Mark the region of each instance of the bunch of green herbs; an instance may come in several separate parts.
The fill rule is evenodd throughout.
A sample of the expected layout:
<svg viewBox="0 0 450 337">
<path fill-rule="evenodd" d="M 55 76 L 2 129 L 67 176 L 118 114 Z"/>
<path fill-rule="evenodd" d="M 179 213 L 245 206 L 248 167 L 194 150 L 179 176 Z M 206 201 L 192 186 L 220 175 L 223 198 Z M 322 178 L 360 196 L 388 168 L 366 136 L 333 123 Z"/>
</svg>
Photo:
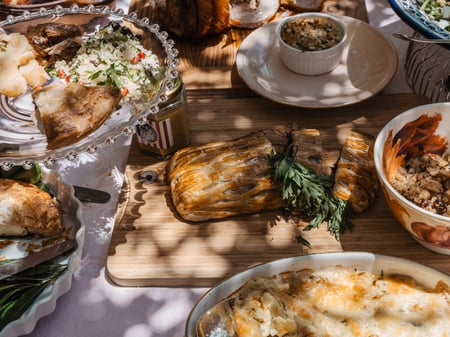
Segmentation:
<svg viewBox="0 0 450 337">
<path fill-rule="evenodd" d="M 66 271 L 68 265 L 48 261 L 28 269 L 17 274 L 6 278 L 0 281 L 0 331 L 10 323 L 20 318 L 28 309 L 43 291 L 54 283 L 60 275 Z M 9 260 L 0 262 L 1 263 L 9 262 Z"/>
<path fill-rule="evenodd" d="M 297 149 L 293 145 L 289 145 L 284 153 L 277 153 L 272 155 L 272 160 L 274 164 L 274 174 L 273 179 L 280 187 L 282 198 L 286 203 L 286 209 L 289 213 L 300 211 L 303 218 L 309 221 L 308 225 L 303 229 L 307 231 L 318 227 L 325 222 L 327 223 L 327 229 L 338 241 L 343 233 L 347 230 L 352 230 L 354 226 L 351 220 L 352 210 L 351 206 L 349 202 L 338 197 L 333 192 L 333 181 L 331 177 L 323 174 L 318 174 L 310 168 L 296 161 L 295 158 Z M 297 241 L 311 248 L 310 243 L 301 236 L 297 236 Z"/>
</svg>

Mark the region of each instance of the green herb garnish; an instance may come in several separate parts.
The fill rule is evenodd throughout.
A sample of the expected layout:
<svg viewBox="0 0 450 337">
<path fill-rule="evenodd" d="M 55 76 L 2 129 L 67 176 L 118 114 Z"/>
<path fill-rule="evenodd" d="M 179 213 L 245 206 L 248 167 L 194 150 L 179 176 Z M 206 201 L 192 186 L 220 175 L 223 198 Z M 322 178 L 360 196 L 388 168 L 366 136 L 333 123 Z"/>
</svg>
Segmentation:
<svg viewBox="0 0 450 337">
<path fill-rule="evenodd" d="M 323 222 L 327 222 L 327 229 L 338 241 L 341 234 L 348 230 L 353 230 L 353 224 L 350 218 L 352 211 L 350 203 L 336 196 L 332 190 L 333 186 L 333 182 L 330 176 L 318 174 L 311 169 L 300 163 L 295 161 L 296 150 L 290 144 L 285 152 L 274 154 L 272 158 L 274 165 L 274 182 L 279 184 L 282 197 L 286 202 L 286 209 L 289 213 L 295 210 L 300 210 L 303 217 L 310 222 L 304 229 L 306 231 L 314 228 L 318 228 Z M 296 238 L 298 242 L 310 247 L 309 241 L 300 236 Z"/>
<path fill-rule="evenodd" d="M 54 283 L 61 274 L 67 269 L 67 265 L 56 263 L 51 261 L 47 261 L 36 266 L 4 279 L 0 281 L 0 331 L 9 323 L 20 318 L 23 314 L 43 291 Z"/>
</svg>

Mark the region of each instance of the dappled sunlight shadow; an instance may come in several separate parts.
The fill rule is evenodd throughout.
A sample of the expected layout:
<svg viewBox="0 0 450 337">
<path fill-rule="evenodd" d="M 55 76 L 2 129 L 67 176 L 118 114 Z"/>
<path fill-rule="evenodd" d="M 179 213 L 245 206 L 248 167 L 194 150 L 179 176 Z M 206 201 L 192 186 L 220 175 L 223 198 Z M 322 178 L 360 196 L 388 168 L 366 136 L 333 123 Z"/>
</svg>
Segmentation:
<svg viewBox="0 0 450 337">
<path fill-rule="evenodd" d="M 206 289 L 179 289 L 143 288 L 119 288 L 104 282 L 104 274 L 96 278 L 75 278 L 72 287 L 72 291 L 62 296 L 58 301 L 57 310 L 50 316 L 45 317 L 40 320 L 33 332 L 33 336 L 59 337 L 82 337 L 103 336 L 126 337 L 164 337 L 168 336 L 183 337 L 180 333 L 184 328 L 185 321 L 191 309 Z M 50 331 L 45 329 L 50 320 L 58 322 L 57 329 Z M 70 319 L 74 317 L 78 319 Z"/>
<path fill-rule="evenodd" d="M 143 154 L 132 146 L 127 173 L 130 184 L 130 194 L 126 211 L 118 222 L 113 233 L 105 270 L 112 282 L 122 286 L 185 286 L 198 287 L 209 286 L 252 265 L 288 256 L 325 251 L 341 251 L 343 241 L 339 242 L 323 228 L 302 232 L 303 224 L 284 218 L 282 210 L 197 223 L 191 223 L 181 220 L 174 208 L 165 176 L 165 162 Z M 188 98 L 188 110 L 192 133 L 192 144 L 237 138 L 257 130 L 270 130 L 278 125 L 289 128 L 293 126 L 319 129 L 323 143 L 324 165 L 329 173 L 337 159 L 344 139 L 350 130 L 355 129 L 375 136 L 391 115 L 385 112 L 391 109 L 384 103 L 381 111 L 378 98 L 348 107 L 332 109 L 302 109 L 279 104 L 257 96 L 237 97 L 202 95 L 198 93 Z M 158 173 L 158 183 L 144 184 L 138 181 L 140 171 L 151 169 Z M 312 243 L 312 249 L 306 248 L 295 240 L 299 233 Z M 407 108 L 410 101 L 396 101 L 399 112 Z"/>
<path fill-rule="evenodd" d="M 191 89 L 228 88 L 235 84 L 242 87 L 242 82 L 239 81 L 237 73 L 233 71 L 237 50 L 241 41 L 251 31 L 245 30 L 236 30 L 230 29 L 216 36 L 212 36 L 196 41 L 189 41 L 175 40 L 175 47 L 180 50 L 180 65 L 179 69 L 182 74 L 183 80 L 187 85 Z"/>
</svg>

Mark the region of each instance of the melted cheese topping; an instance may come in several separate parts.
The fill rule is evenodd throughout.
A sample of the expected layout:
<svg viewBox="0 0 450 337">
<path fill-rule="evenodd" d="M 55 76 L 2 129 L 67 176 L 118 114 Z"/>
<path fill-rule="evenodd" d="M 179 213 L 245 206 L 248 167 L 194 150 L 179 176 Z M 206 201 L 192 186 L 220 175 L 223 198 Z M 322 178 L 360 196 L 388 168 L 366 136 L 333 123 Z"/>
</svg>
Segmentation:
<svg viewBox="0 0 450 337">
<path fill-rule="evenodd" d="M 427 289 L 417 284 L 410 278 L 399 276 L 388 276 L 384 277 L 367 272 L 343 267 L 334 267 L 318 271 L 306 270 L 285 273 L 269 278 L 255 278 L 248 280 L 238 292 L 234 307 L 234 316 L 238 337 L 315 336 L 325 337 L 330 336 L 388 337 L 450 337 L 450 287 L 441 281 L 434 289 Z"/>
</svg>

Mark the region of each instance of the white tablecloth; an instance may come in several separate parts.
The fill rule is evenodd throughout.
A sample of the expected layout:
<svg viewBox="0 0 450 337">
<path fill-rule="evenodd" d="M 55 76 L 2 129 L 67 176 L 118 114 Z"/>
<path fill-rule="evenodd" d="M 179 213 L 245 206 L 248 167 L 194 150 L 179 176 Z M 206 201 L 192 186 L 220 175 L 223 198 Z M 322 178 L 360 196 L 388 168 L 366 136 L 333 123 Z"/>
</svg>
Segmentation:
<svg viewBox="0 0 450 337">
<path fill-rule="evenodd" d="M 114 222 L 114 215 L 123 178 L 129 147 L 130 139 L 122 136 L 115 145 L 101 148 L 96 156 L 84 155 L 75 163 L 61 162 L 58 166 L 66 180 L 74 184 L 95 187 L 106 190 L 112 194 L 111 200 L 106 204 L 101 205 L 91 204 L 83 204 L 83 216 L 86 227 L 86 239 L 81 266 L 75 274 L 71 290 L 58 300 L 56 310 L 51 314 L 39 320 L 35 328 L 27 337 L 182 337 L 184 333 L 184 324 L 189 311 L 198 299 L 208 289 L 200 288 L 129 288 L 119 287 L 109 283 L 104 274 L 105 263 Z M 368 0 L 366 4 L 371 25 L 380 29 L 398 47 L 399 65 L 395 79 L 385 88 L 384 93 L 395 93 L 410 92 L 405 80 L 403 64 L 407 43 L 389 37 L 392 32 L 411 33 L 411 29 L 402 22 L 389 6 L 386 0 Z M 119 6 L 127 10 L 126 0 Z"/>
</svg>

